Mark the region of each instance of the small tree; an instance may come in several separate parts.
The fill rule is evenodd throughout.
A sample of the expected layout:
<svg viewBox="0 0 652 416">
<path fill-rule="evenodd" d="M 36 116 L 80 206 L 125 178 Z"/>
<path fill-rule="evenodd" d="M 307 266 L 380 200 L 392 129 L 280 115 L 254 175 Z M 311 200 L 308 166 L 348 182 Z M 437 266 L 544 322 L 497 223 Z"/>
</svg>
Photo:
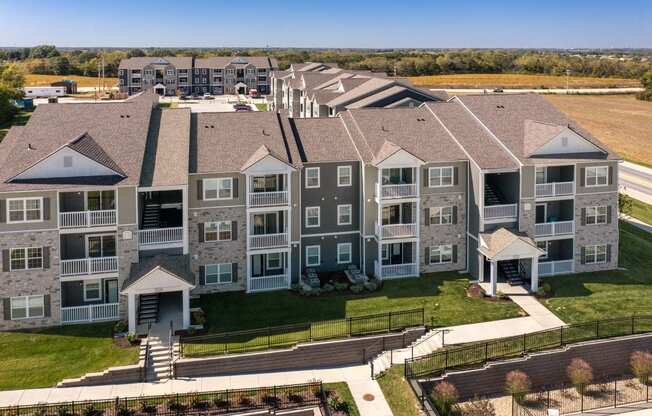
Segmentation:
<svg viewBox="0 0 652 416">
<path fill-rule="evenodd" d="M 641 78 L 641 84 L 645 90 L 639 93 L 637 96 L 640 100 L 652 101 L 652 71 L 647 71 Z"/>
<path fill-rule="evenodd" d="M 580 358 L 574 358 L 568 366 L 567 369 L 567 375 L 572 385 L 580 392 L 582 391 L 582 388 L 593 381 L 593 373 L 592 368 L 590 364 L 584 360 Z"/>
<path fill-rule="evenodd" d="M 436 385 L 431 394 L 435 405 L 442 416 L 450 415 L 454 404 L 456 403 L 459 397 L 458 391 L 453 384 L 446 382 L 441 382 Z"/>
<path fill-rule="evenodd" d="M 518 370 L 514 370 L 509 372 L 506 376 L 506 391 L 513 396 L 516 401 L 520 402 L 531 389 L 531 382 L 527 374 L 522 371 Z"/>
<path fill-rule="evenodd" d="M 618 204 L 618 209 L 620 214 L 631 215 L 632 211 L 632 205 L 633 203 L 632 198 L 625 194 L 621 193 L 619 193 Z"/>
<path fill-rule="evenodd" d="M 485 399 L 486 400 L 477 400 L 467 403 L 460 407 L 460 412 L 462 416 L 496 416 L 496 411 L 494 405 L 490 401 Z"/>
<path fill-rule="evenodd" d="M 640 351 L 636 351 L 631 354 L 630 359 L 630 365 L 632 373 L 638 378 L 641 383 L 646 384 L 649 382 L 649 378 L 652 373 L 652 354 L 648 352 Z"/>
</svg>

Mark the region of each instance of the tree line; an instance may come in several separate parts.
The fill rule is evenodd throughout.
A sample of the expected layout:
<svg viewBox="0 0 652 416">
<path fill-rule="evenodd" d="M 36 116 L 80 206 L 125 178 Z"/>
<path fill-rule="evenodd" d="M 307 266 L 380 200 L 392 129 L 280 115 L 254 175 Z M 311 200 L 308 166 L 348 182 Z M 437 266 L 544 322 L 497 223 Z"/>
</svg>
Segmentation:
<svg viewBox="0 0 652 416">
<path fill-rule="evenodd" d="M 614 77 L 639 79 L 647 72 L 652 71 L 652 55 L 643 53 L 621 53 L 608 56 L 594 52 L 572 53 L 568 51 L 508 50 L 458 50 L 454 51 L 398 50 L 383 51 L 365 50 L 340 50 L 250 49 L 244 50 L 228 49 L 174 49 L 166 48 L 86 50 L 59 49 L 52 45 L 41 45 L 30 48 L 0 50 L 0 62 L 17 62 L 25 72 L 39 74 L 96 76 L 103 60 L 105 76 L 117 77 L 119 63 L 123 58 L 143 56 L 190 56 L 199 57 L 222 56 L 248 56 L 263 55 L 277 57 L 281 70 L 292 64 L 309 61 L 337 63 L 341 68 L 384 72 L 389 75 L 406 76 L 470 73 L 514 73 L 564 75 L 568 71 L 575 76 Z"/>
</svg>

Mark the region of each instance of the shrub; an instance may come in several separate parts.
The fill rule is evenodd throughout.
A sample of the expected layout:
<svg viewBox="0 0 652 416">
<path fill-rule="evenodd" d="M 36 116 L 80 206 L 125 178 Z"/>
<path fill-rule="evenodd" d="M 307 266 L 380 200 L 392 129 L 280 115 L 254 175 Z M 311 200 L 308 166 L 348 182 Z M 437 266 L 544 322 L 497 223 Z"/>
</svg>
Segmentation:
<svg viewBox="0 0 652 416">
<path fill-rule="evenodd" d="M 327 283 L 322 287 L 322 291 L 325 293 L 327 293 L 331 292 L 335 290 L 335 287 L 332 285 Z"/>
<path fill-rule="evenodd" d="M 157 411 L 157 409 L 155 405 L 149 404 L 145 402 L 141 402 L 141 412 L 144 413 L 151 415 L 151 414 L 155 414 Z"/>
<path fill-rule="evenodd" d="M 589 363 L 584 360 L 580 358 L 574 358 L 568 366 L 567 369 L 567 375 L 572 385 L 579 391 L 587 384 L 591 383 L 593 379 L 593 373 L 592 368 Z"/>
<path fill-rule="evenodd" d="M 217 408 L 222 409 L 230 407 L 230 402 L 224 398 L 220 397 L 214 399 L 214 403 Z"/>
<path fill-rule="evenodd" d="M 276 408 L 281 406 L 281 399 L 278 397 L 274 395 L 265 395 L 262 399 L 263 403 L 264 403 L 268 406 Z"/>
<path fill-rule="evenodd" d="M 130 344 L 135 344 L 138 340 L 138 336 L 133 332 L 129 332 L 127 335 L 127 339 Z"/>
<path fill-rule="evenodd" d="M 203 310 L 195 310 L 197 311 L 193 311 L 193 321 L 194 321 L 196 325 L 200 325 L 202 326 L 206 323 L 206 318 L 205 314 Z"/>
<path fill-rule="evenodd" d="M 509 394 L 513 395 L 516 401 L 520 402 L 531 389 L 531 383 L 529 378 L 526 373 L 519 370 L 514 370 L 509 372 L 506 376 L 506 390 Z"/>
<path fill-rule="evenodd" d="M 302 286 L 300 284 L 296 283 L 291 285 L 291 290 L 297 292 L 301 292 L 302 288 Z"/>
<path fill-rule="evenodd" d="M 648 352 L 640 351 L 634 351 L 630 356 L 630 365 L 632 373 L 636 376 L 641 383 L 647 384 L 652 373 L 652 354 Z"/>
<path fill-rule="evenodd" d="M 538 288 L 537 293 L 539 296 L 546 297 L 550 296 L 552 293 L 552 288 L 550 284 L 548 283 L 544 283 L 543 285 Z"/>
<path fill-rule="evenodd" d="M 369 281 L 364 283 L 364 288 L 369 291 L 372 292 L 377 290 L 378 288 L 379 287 L 377 283 L 373 281 Z"/>
<path fill-rule="evenodd" d="M 461 416 L 496 416 L 496 411 L 494 405 L 488 400 L 477 400 L 468 403 L 460 407 L 460 412 Z"/>
<path fill-rule="evenodd" d="M 194 397 L 191 403 L 192 408 L 198 410 L 205 410 L 209 408 L 211 403 L 206 400 L 203 400 L 198 397 Z"/>
<path fill-rule="evenodd" d="M 171 400 L 167 402 L 167 407 L 169 411 L 177 413 L 181 413 L 185 412 L 186 408 L 186 406 L 175 399 Z"/>
<path fill-rule="evenodd" d="M 290 393 L 289 395 L 288 393 L 288 399 L 290 402 L 299 404 L 304 402 L 304 398 L 302 395 L 294 393 Z"/>
<path fill-rule="evenodd" d="M 352 285 L 348 288 L 352 291 L 350 292 L 356 293 L 354 294 L 360 293 L 364 290 L 364 286 L 360 284 L 354 284 L 356 285 Z"/>
<path fill-rule="evenodd" d="M 120 321 L 116 322 L 113 328 L 114 333 L 124 333 L 127 329 L 127 324 L 123 321 Z"/>
<path fill-rule="evenodd" d="M 133 416 L 135 415 L 135 411 L 130 409 L 125 405 L 124 404 L 119 407 L 116 415 L 119 416 Z"/>
<path fill-rule="evenodd" d="M 349 286 L 349 284 L 344 282 L 335 282 L 334 285 L 335 289 L 340 292 L 343 291 L 347 290 Z"/>
<path fill-rule="evenodd" d="M 57 416 L 70 416 L 74 415 L 72 413 L 68 408 L 64 407 L 59 407 L 56 412 L 57 414 Z"/>
<path fill-rule="evenodd" d="M 455 404 L 459 397 L 458 391 L 453 384 L 446 382 L 440 382 L 435 386 L 431 395 L 434 401 L 435 405 L 442 416 L 450 415 L 452 411 L 453 405 Z"/>
<path fill-rule="evenodd" d="M 104 412 L 101 410 L 95 408 L 94 405 L 91 404 L 87 406 L 82 410 L 82 416 L 101 416 Z"/>
<path fill-rule="evenodd" d="M 328 406 L 331 411 L 337 412 L 341 412 L 348 415 L 350 412 L 350 406 L 348 402 L 341 400 L 338 395 L 333 394 L 329 396 L 327 400 Z"/>
<path fill-rule="evenodd" d="M 241 396 L 238 402 L 241 406 L 248 407 L 253 407 L 255 403 L 253 398 L 251 397 L 245 396 Z"/>
</svg>

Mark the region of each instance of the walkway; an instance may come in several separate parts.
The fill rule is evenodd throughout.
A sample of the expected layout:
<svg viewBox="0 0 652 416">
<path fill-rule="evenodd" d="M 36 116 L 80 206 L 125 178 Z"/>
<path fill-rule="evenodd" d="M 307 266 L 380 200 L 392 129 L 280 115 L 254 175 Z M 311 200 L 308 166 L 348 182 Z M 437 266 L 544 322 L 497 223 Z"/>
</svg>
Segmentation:
<svg viewBox="0 0 652 416">
<path fill-rule="evenodd" d="M 636 218 L 629 216 L 630 215 L 621 214 L 620 219 L 640 229 L 649 233 L 652 233 L 652 225 L 646 223 Z"/>
</svg>

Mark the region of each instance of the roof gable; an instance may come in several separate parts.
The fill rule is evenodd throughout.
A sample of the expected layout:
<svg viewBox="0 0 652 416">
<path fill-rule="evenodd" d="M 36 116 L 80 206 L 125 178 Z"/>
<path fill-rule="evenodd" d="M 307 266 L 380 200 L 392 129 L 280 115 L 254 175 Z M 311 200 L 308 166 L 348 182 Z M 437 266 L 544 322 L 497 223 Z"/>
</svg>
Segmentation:
<svg viewBox="0 0 652 416">
<path fill-rule="evenodd" d="M 293 170 L 295 169 L 277 157 L 263 144 L 245 163 L 242 167 L 241 172 L 249 174 L 263 173 L 268 174 L 272 172 L 277 172 L 284 173 L 289 170 Z"/>
<path fill-rule="evenodd" d="M 161 57 L 157 57 L 150 63 L 153 64 L 161 65 L 165 65 L 169 64 L 169 61 Z"/>
<path fill-rule="evenodd" d="M 528 121 L 525 127 L 525 140 L 524 147 L 526 155 L 533 156 L 561 155 L 572 154 L 605 153 L 602 149 L 595 145 L 567 126 L 560 126 Z"/>
<path fill-rule="evenodd" d="M 399 146 L 389 141 L 385 141 L 381 147 L 376 157 L 372 163 L 380 168 L 386 168 L 410 166 L 419 166 L 425 163 L 425 162 Z"/>
</svg>

